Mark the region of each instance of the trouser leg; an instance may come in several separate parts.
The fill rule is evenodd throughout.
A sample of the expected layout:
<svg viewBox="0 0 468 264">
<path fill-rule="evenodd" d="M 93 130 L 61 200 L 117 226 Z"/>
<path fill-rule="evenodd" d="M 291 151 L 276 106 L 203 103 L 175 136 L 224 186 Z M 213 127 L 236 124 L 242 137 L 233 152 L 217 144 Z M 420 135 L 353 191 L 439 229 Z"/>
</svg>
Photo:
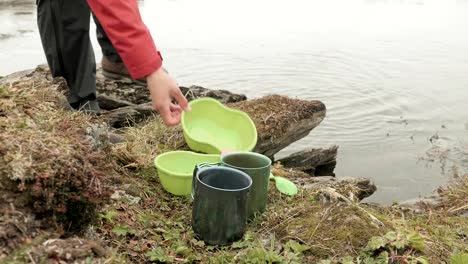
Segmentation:
<svg viewBox="0 0 468 264">
<path fill-rule="evenodd" d="M 105 32 L 102 27 L 102 26 L 96 16 L 92 15 L 96 25 L 96 33 L 99 45 L 100 45 L 102 52 L 103 56 L 107 57 L 111 62 L 119 63 L 123 62 L 117 51 L 113 45 Z"/>
<path fill-rule="evenodd" d="M 96 67 L 94 54 L 89 36 L 90 10 L 86 0 L 38 0 L 38 25 L 42 43 L 50 69 L 54 77 L 61 76 L 65 78 L 70 90 L 69 97 L 69 101 L 72 105 L 84 100 L 94 100 L 96 97 Z"/>
</svg>

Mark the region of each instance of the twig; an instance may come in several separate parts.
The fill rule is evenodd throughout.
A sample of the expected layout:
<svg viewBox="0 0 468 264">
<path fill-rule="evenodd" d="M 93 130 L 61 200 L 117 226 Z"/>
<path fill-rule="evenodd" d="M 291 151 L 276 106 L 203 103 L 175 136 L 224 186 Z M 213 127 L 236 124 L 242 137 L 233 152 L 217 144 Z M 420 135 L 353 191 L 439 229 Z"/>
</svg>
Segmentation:
<svg viewBox="0 0 468 264">
<path fill-rule="evenodd" d="M 333 253 L 334 254 L 336 254 L 336 251 L 334 249 L 321 245 L 323 244 L 317 243 L 317 245 L 310 245 L 310 247 L 316 247 L 324 249 L 329 251 Z"/>
<path fill-rule="evenodd" d="M 382 227 L 386 225 L 369 212 L 363 208 L 358 205 L 359 204 L 354 203 L 346 197 L 341 194 L 337 192 L 332 188 L 328 188 L 324 190 L 334 196 L 341 199 L 346 202 L 346 203 L 355 207 L 364 212 L 370 217 L 372 221 L 378 225 L 378 227 Z"/>
<path fill-rule="evenodd" d="M 308 244 L 306 242 L 298 237 L 292 236 L 286 236 L 280 239 L 280 241 L 282 241 L 286 239 L 294 239 L 304 244 Z"/>
<path fill-rule="evenodd" d="M 293 218 L 301 213 L 306 209 L 304 208 L 300 209 L 299 211 L 287 218 L 283 221 L 271 228 L 268 230 L 270 231 L 275 229 L 283 224 L 287 223 L 289 221 Z M 261 233 L 264 232 L 267 228 L 266 227 L 264 228 L 257 233 Z"/>
<path fill-rule="evenodd" d="M 458 208 L 452 209 L 454 208 L 449 209 L 448 212 L 450 213 L 454 213 L 458 211 L 463 210 L 468 208 L 468 204 L 465 205 Z"/>
<path fill-rule="evenodd" d="M 193 93 L 192 89 L 189 88 L 185 95 L 184 96 L 184 97 L 188 97 L 186 96 L 190 93 L 193 98 L 196 98 L 195 94 Z"/>
<path fill-rule="evenodd" d="M 33 264 L 37 264 L 33 258 L 30 251 L 27 253 L 27 254 Z"/>
<path fill-rule="evenodd" d="M 432 218 L 432 210 L 429 210 L 429 213 L 428 218 L 425 224 L 427 225 L 431 222 Z"/>
<path fill-rule="evenodd" d="M 331 208 L 333 208 L 333 204 L 332 206 L 328 207 L 324 213 L 323 214 L 319 222 L 316 226 L 314 230 L 311 235 L 310 235 L 308 240 L 311 241 L 312 237 L 314 236 L 320 225 L 328 216 L 328 212 L 329 213 Z"/>
<path fill-rule="evenodd" d="M 268 115 L 263 121 L 265 125 L 269 118 L 273 117 L 271 116 L 274 116 L 275 113 L 271 113 L 273 114 Z"/>
</svg>

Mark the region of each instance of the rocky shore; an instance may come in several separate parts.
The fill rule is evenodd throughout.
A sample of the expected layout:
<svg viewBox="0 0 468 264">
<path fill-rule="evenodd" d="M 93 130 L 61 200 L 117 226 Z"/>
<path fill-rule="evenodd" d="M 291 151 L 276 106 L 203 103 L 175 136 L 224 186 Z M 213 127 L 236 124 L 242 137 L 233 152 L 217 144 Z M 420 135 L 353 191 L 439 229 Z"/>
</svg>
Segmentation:
<svg viewBox="0 0 468 264">
<path fill-rule="evenodd" d="M 306 145 L 303 150 L 274 162 L 274 174 L 292 179 L 299 187 L 300 193 L 292 198 L 282 195 L 271 186 L 267 212 L 250 223 L 244 239 L 228 247 L 216 248 L 197 240 L 190 226 L 191 202 L 188 198 L 171 196 L 162 189 L 152 162 L 156 155 L 170 150 L 187 149 L 180 127 L 167 128 L 152 109 L 146 87 L 127 80 L 107 80 L 98 72 L 98 99 L 104 111 L 98 118 L 71 111 L 66 102 L 66 85 L 63 80 L 52 78 L 46 67 L 40 66 L 35 69 L 12 74 L 0 80 L 0 262 L 13 263 L 141 263 L 156 262 L 179 263 L 319 263 L 461 263 L 467 259 L 468 209 L 468 175 L 458 175 L 455 185 L 440 190 L 436 202 L 416 201 L 410 204 L 387 207 L 362 203 L 361 200 L 373 194 L 378 189 L 370 179 L 334 174 L 339 147 L 334 145 L 324 149 Z M 275 95 L 250 100 L 244 95 L 234 94 L 228 91 L 191 86 L 181 88 L 188 99 L 207 96 L 248 113 L 256 125 L 259 137 L 255 151 L 273 158 L 276 153 L 309 134 L 326 116 L 326 107 L 322 102 L 301 100 Z"/>
</svg>

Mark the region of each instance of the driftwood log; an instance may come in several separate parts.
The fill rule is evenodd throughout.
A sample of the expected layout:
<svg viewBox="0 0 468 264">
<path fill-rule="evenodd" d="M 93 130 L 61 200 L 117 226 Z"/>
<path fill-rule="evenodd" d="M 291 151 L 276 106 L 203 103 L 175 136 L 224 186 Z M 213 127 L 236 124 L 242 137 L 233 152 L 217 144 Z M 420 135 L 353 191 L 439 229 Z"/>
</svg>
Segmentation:
<svg viewBox="0 0 468 264">
<path fill-rule="evenodd" d="M 302 189 L 313 190 L 319 191 L 324 189 L 331 188 L 335 190 L 351 200 L 355 201 L 359 201 L 372 195 L 377 189 L 377 188 L 373 181 L 369 179 L 360 177 L 340 177 L 338 178 L 331 176 L 312 177 L 308 174 L 300 170 L 291 168 L 284 167 L 283 165 L 276 163 L 272 169 L 272 173 L 276 176 L 280 176 L 285 177 L 291 180 Z"/>
<path fill-rule="evenodd" d="M 285 167 L 289 168 L 293 168 L 298 170 L 303 171 L 311 175 L 318 176 L 334 176 L 333 172 L 336 165 L 336 160 L 337 156 L 338 146 L 332 146 L 328 148 L 309 148 L 292 154 L 284 158 L 277 160 L 280 163 Z"/>
</svg>

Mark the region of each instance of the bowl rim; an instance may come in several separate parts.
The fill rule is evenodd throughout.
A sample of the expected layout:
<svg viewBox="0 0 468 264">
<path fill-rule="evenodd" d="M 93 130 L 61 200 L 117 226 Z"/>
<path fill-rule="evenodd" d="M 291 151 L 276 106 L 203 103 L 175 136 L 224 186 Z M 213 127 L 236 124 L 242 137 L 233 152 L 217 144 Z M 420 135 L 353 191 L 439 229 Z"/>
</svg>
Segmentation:
<svg viewBox="0 0 468 264">
<path fill-rule="evenodd" d="M 232 112 L 236 114 L 244 116 L 248 120 L 249 124 L 253 129 L 254 138 L 252 142 L 251 141 L 247 149 L 245 151 L 252 151 L 255 147 L 257 143 L 258 139 L 258 133 L 255 125 L 253 121 L 248 114 L 242 111 L 235 109 L 229 107 L 224 105 L 217 100 L 209 97 L 200 97 L 189 102 L 189 105 L 192 106 L 195 104 L 202 102 L 208 102 L 213 103 L 227 111 Z M 223 150 L 218 148 L 219 147 L 213 145 L 206 141 L 200 140 L 196 140 L 192 137 L 188 131 L 186 121 L 186 114 L 184 111 L 182 114 L 181 123 L 184 134 L 192 140 L 198 143 L 210 146 L 217 150 L 220 154 Z M 239 151 L 243 151 L 243 150 L 239 150 Z"/>
<path fill-rule="evenodd" d="M 239 170 L 254 170 L 252 171 L 258 170 L 262 170 L 264 169 L 272 166 L 272 160 L 266 156 L 260 153 L 249 151 L 234 151 L 225 154 L 221 156 L 221 162 L 232 168 Z M 262 167 L 251 168 L 247 167 L 241 167 L 232 165 L 225 162 L 224 159 L 225 158 L 231 156 L 238 155 L 240 154 L 246 154 L 263 158 L 265 158 L 267 159 L 269 164 Z"/>
<path fill-rule="evenodd" d="M 167 156 L 176 154 L 181 153 L 189 153 L 193 155 L 202 156 L 210 156 L 214 157 L 216 156 L 220 157 L 220 155 L 216 154 L 204 154 L 198 153 L 191 151 L 175 150 L 177 151 L 171 151 L 159 154 L 154 158 L 154 164 L 157 170 L 160 170 L 168 175 L 183 178 L 192 177 L 194 173 L 180 173 L 172 172 L 167 169 L 163 166 L 161 166 L 160 162 L 161 158 L 163 158 Z M 158 172 L 158 177 L 160 177 L 160 175 Z"/>
</svg>

